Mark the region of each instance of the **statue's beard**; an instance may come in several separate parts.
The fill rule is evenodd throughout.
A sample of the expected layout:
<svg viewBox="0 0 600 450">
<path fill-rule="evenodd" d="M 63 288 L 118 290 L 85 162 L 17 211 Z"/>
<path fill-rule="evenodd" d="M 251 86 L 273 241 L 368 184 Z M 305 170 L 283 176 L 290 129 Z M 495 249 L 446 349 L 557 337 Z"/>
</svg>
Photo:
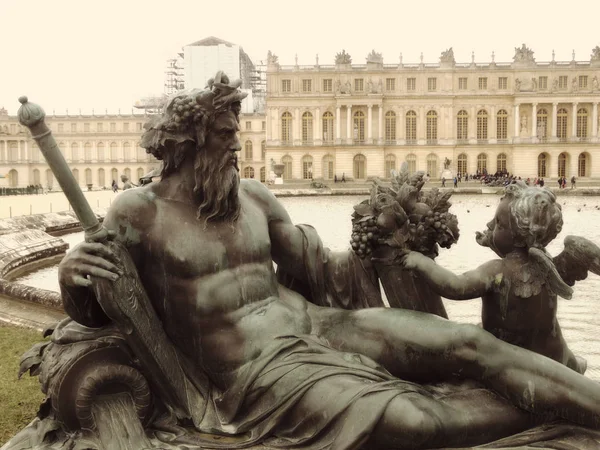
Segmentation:
<svg viewBox="0 0 600 450">
<path fill-rule="evenodd" d="M 232 224 L 238 219 L 241 209 L 238 193 L 240 180 L 236 154 L 229 152 L 220 160 L 209 154 L 204 150 L 199 150 L 196 156 L 195 163 L 195 184 L 194 193 L 199 205 L 197 212 L 198 219 L 204 219 L 205 223 L 217 221 L 228 222 Z M 231 157 L 235 158 L 234 162 Z"/>
</svg>

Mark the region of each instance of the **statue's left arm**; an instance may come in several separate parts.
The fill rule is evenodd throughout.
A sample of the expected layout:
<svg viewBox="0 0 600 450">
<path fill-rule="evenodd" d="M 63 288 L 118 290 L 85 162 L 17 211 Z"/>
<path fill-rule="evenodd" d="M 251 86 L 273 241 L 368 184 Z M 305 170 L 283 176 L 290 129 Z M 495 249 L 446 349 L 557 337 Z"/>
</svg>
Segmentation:
<svg viewBox="0 0 600 450">
<path fill-rule="evenodd" d="M 268 218 L 272 257 L 278 268 L 278 276 L 280 283 L 299 292 L 310 301 L 321 306 L 333 306 L 348 309 L 355 309 L 374 306 L 383 306 L 378 280 L 370 261 L 359 259 L 352 251 L 334 252 L 324 247 L 315 229 L 309 225 L 294 225 L 285 209 L 268 188 L 259 183 L 248 180 L 246 188 L 252 196 L 260 203 Z"/>
</svg>

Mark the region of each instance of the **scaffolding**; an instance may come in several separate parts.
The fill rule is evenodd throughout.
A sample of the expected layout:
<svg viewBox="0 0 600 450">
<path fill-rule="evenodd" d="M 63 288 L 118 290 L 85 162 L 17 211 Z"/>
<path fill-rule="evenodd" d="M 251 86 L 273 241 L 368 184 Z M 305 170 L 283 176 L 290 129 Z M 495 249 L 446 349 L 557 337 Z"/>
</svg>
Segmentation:
<svg viewBox="0 0 600 450">
<path fill-rule="evenodd" d="M 253 65 L 250 75 L 250 83 L 254 100 L 254 111 L 262 114 L 265 110 L 267 86 L 266 65 L 262 60 L 257 64 Z"/>
<path fill-rule="evenodd" d="M 165 73 L 164 93 L 168 96 L 180 90 L 184 90 L 185 86 L 183 68 L 183 53 L 179 53 L 177 58 L 167 59 L 167 66 Z"/>
</svg>

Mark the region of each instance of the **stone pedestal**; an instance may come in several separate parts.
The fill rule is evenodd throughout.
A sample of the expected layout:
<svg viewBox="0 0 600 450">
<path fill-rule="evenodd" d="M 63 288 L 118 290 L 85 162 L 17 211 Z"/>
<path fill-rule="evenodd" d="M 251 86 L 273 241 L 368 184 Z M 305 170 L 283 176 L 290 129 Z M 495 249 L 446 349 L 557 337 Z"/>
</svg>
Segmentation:
<svg viewBox="0 0 600 450">
<path fill-rule="evenodd" d="M 454 177 L 453 172 L 449 169 L 443 169 L 441 175 L 440 174 L 440 179 L 444 178 L 447 180 L 452 180 Z"/>
</svg>

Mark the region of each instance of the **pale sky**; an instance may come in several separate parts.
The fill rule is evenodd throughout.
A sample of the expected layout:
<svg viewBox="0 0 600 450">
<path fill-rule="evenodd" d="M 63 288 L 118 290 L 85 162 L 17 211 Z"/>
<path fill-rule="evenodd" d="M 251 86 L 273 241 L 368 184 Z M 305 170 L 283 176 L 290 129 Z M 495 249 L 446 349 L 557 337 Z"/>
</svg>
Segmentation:
<svg viewBox="0 0 600 450">
<path fill-rule="evenodd" d="M 471 51 L 475 51 L 475 62 L 489 62 L 494 50 L 497 62 L 511 62 L 515 48 L 524 43 L 533 50 L 537 61 L 551 61 L 553 48 L 558 61 L 571 61 L 573 49 L 577 60 L 588 61 L 593 47 L 600 44 L 600 0 L 580 0 L 574 3 L 536 0 L 388 0 L 384 1 L 262 0 L 171 0 L 161 2 L 142 0 L 0 0 L 0 107 L 4 106 L 13 115 L 18 108 L 18 96 L 25 94 L 49 113 L 72 113 L 97 111 L 130 112 L 134 102 L 142 97 L 163 93 L 165 62 L 185 45 L 209 36 L 215 36 L 242 46 L 255 63 L 265 59 L 268 49 L 278 55 L 281 64 L 293 64 L 296 53 L 300 65 L 314 64 L 317 53 L 321 64 L 333 64 L 335 54 L 344 48 L 352 57 L 353 63 L 364 64 L 366 55 L 373 49 L 383 54 L 384 63 L 395 64 L 402 52 L 404 63 L 418 63 L 422 51 L 425 63 L 437 63 L 442 51 L 452 46 L 457 62 L 471 62 Z"/>
</svg>

